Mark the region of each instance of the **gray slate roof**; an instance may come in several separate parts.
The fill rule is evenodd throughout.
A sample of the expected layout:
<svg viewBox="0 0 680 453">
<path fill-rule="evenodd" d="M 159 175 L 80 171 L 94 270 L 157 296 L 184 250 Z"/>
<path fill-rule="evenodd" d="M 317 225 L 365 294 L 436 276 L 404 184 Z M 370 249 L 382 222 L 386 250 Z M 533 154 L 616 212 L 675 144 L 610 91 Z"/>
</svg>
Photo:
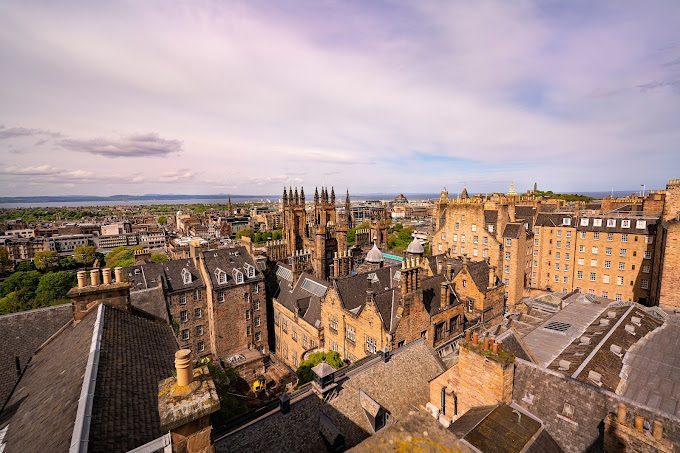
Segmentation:
<svg viewBox="0 0 680 453">
<path fill-rule="evenodd" d="M 289 285 L 289 281 L 282 277 L 278 276 L 277 279 L 278 286 L 276 290 L 275 297 L 278 302 L 293 312 L 297 312 L 299 317 L 303 319 L 311 325 L 318 328 L 320 326 L 321 306 L 321 297 L 309 290 L 313 287 L 321 290 L 321 286 L 327 290 L 329 283 L 318 279 L 305 271 L 299 277 L 292 290 Z"/>
<path fill-rule="evenodd" d="M 7 400 L 17 380 L 15 357 L 19 357 L 21 368 L 25 367 L 31 357 L 41 344 L 72 320 L 72 311 L 71 304 L 55 306 L 0 316 L 0 409 Z"/>
<path fill-rule="evenodd" d="M 202 255 L 212 282 L 214 288 L 228 287 L 236 284 L 233 273 L 233 268 L 243 273 L 244 278 L 244 283 L 261 281 L 263 278 L 262 272 L 255 266 L 255 263 L 243 246 L 237 246 L 233 247 L 205 251 Z M 226 273 L 226 283 L 219 283 L 215 272 L 218 268 Z M 245 268 L 247 264 L 255 267 L 255 278 L 248 278 Z"/>
</svg>

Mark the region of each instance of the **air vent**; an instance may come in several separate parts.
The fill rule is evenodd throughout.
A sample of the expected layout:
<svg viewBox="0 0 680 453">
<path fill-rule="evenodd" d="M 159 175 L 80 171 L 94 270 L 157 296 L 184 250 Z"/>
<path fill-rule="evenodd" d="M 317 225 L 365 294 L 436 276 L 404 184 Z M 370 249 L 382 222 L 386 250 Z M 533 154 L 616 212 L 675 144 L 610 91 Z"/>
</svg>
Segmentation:
<svg viewBox="0 0 680 453">
<path fill-rule="evenodd" d="M 545 329 L 552 330 L 562 333 L 566 333 L 566 332 L 571 326 L 571 324 L 561 322 L 554 321 L 547 323 L 544 327 Z"/>
<path fill-rule="evenodd" d="M 623 356 L 623 352 L 621 346 L 614 344 L 613 343 L 610 347 L 610 351 L 616 355 L 616 356 L 621 357 Z"/>
<path fill-rule="evenodd" d="M 599 373 L 592 370 L 588 372 L 588 379 L 598 386 L 602 386 L 602 380 L 601 382 L 602 375 Z"/>
<path fill-rule="evenodd" d="M 625 331 L 632 335 L 635 335 L 635 326 L 631 324 L 627 324 L 625 327 Z"/>
<path fill-rule="evenodd" d="M 570 361 L 564 360 L 560 360 L 558 364 L 559 364 L 559 368 L 557 368 L 561 371 L 565 371 L 569 370 L 571 363 Z"/>
<path fill-rule="evenodd" d="M 602 317 L 599 321 L 599 325 L 603 327 L 609 326 L 609 322 L 610 323 L 609 319 L 603 318 Z"/>
<path fill-rule="evenodd" d="M 586 336 L 581 336 L 579 340 L 581 345 L 589 345 L 591 342 L 591 338 Z"/>
<path fill-rule="evenodd" d="M 636 316 L 632 316 L 631 318 L 631 322 L 636 326 L 640 326 L 641 324 L 641 318 Z"/>
</svg>

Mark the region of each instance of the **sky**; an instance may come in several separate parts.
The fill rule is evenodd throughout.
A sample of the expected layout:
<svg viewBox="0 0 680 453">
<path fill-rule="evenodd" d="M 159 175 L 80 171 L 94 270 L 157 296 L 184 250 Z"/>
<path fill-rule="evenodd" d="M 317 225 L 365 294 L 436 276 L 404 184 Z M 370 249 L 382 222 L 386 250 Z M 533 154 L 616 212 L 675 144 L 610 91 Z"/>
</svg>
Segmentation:
<svg viewBox="0 0 680 453">
<path fill-rule="evenodd" d="M 456 193 L 465 184 L 470 192 L 506 191 L 511 181 L 521 191 L 534 186 L 555 191 L 639 190 L 641 184 L 662 189 L 668 179 L 680 177 L 680 0 L 544 1 L 263 1 L 20 1 L 0 0 L 0 196 L 148 194 L 279 194 L 284 185 L 329 186 L 356 193 L 437 192 L 444 187 Z"/>
</svg>

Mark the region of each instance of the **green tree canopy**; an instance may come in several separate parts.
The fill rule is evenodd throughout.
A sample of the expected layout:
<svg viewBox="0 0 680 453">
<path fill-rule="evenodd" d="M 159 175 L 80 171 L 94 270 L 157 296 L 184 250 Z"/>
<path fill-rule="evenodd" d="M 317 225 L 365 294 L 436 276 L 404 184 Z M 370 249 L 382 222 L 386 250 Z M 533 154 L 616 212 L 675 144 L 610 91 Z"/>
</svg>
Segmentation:
<svg viewBox="0 0 680 453">
<path fill-rule="evenodd" d="M 151 261 L 155 263 L 161 263 L 169 261 L 169 258 L 167 254 L 163 252 L 159 253 L 155 253 L 151 255 Z"/>
<path fill-rule="evenodd" d="M 247 236 L 252 238 L 254 233 L 253 229 L 249 228 L 245 228 L 236 233 L 236 237 L 239 238 L 244 237 L 242 236 Z"/>
<path fill-rule="evenodd" d="M 72 273 L 64 271 L 47 273 L 41 277 L 35 293 L 35 307 L 42 307 L 52 305 L 66 300 L 68 291 L 76 284 L 76 278 Z"/>
<path fill-rule="evenodd" d="M 168 220 L 167 217 L 168 216 L 162 215 L 160 216 L 159 216 L 157 221 L 159 225 L 166 225 Z"/>
<path fill-rule="evenodd" d="M 34 270 L 32 271 L 23 271 L 15 272 L 5 279 L 0 287 L 0 296 L 5 296 L 12 292 L 23 290 L 27 290 L 34 294 L 38 286 L 41 276 L 40 272 Z"/>
<path fill-rule="evenodd" d="M 15 265 L 15 269 L 14 267 L 15 272 L 18 271 L 31 271 L 36 269 L 34 263 L 31 261 L 22 261 Z"/>
<path fill-rule="evenodd" d="M 312 368 L 325 360 L 330 365 L 337 369 L 342 368 L 345 364 L 338 353 L 334 351 L 330 351 L 326 352 L 317 352 L 309 355 L 307 359 L 301 362 L 299 367 L 296 372 L 298 379 L 298 385 L 304 384 L 314 379 L 314 375 Z"/>
<path fill-rule="evenodd" d="M 8 272 L 11 268 L 12 267 L 12 263 L 9 257 L 9 253 L 7 249 L 4 247 L 0 247 L 0 273 L 4 273 Z"/>
<path fill-rule="evenodd" d="M 143 249 L 143 247 L 138 246 L 132 247 L 128 247 L 123 246 L 112 249 L 106 256 L 105 260 L 107 267 L 125 267 L 134 265 L 134 250 Z"/>
<path fill-rule="evenodd" d="M 35 253 L 34 259 L 34 263 L 37 269 L 44 271 L 58 267 L 59 254 L 55 251 L 41 251 Z"/>
<path fill-rule="evenodd" d="M 96 248 L 95 246 L 79 246 L 74 249 L 74 258 L 76 262 L 82 265 L 91 266 L 95 260 Z"/>
</svg>

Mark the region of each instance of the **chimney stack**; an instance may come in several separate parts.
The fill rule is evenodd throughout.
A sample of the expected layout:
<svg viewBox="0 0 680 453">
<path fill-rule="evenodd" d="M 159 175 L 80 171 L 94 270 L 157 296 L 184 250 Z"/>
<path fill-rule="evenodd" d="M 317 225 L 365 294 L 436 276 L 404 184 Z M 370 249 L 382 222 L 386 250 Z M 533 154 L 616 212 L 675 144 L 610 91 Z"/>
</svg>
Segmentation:
<svg viewBox="0 0 680 453">
<path fill-rule="evenodd" d="M 87 284 L 87 272 L 83 270 L 81 270 L 77 272 L 78 289 L 79 288 L 83 288 L 88 285 Z"/>
<path fill-rule="evenodd" d="M 662 440 L 663 436 L 663 423 L 659 420 L 654 419 L 652 427 L 652 433 L 653 437 L 657 440 Z"/>
<path fill-rule="evenodd" d="M 103 268 L 102 272 L 103 278 L 103 284 L 107 285 L 111 284 L 111 269 L 109 268 Z"/>
<path fill-rule="evenodd" d="M 468 342 L 471 340 L 471 330 L 467 329 L 469 330 L 465 330 L 465 341 Z"/>
<path fill-rule="evenodd" d="M 446 268 L 446 274 L 448 279 L 451 280 L 453 279 L 453 267 L 451 263 L 447 263 Z"/>
<path fill-rule="evenodd" d="M 478 345 L 479 341 L 479 336 L 478 332 L 474 332 L 472 336 L 472 341 L 474 345 Z"/>
<path fill-rule="evenodd" d="M 121 267 L 117 267 L 114 269 L 115 275 L 115 279 L 116 283 L 122 283 L 123 281 L 123 268 Z"/>
<path fill-rule="evenodd" d="M 90 272 L 90 282 L 91 286 L 99 286 L 100 284 L 100 274 L 99 269 L 92 269 Z"/>
<path fill-rule="evenodd" d="M 175 353 L 175 363 L 177 378 L 177 386 L 189 386 L 193 380 L 193 367 L 191 361 L 191 351 L 187 349 L 181 349 Z"/>
<path fill-rule="evenodd" d="M 445 309 L 449 305 L 450 297 L 450 290 L 449 286 L 447 282 L 443 282 L 441 283 L 440 294 L 440 305 L 441 309 Z"/>
<path fill-rule="evenodd" d="M 492 288 L 495 286 L 496 280 L 495 270 L 493 266 L 489 266 L 488 271 L 488 288 Z"/>
</svg>

